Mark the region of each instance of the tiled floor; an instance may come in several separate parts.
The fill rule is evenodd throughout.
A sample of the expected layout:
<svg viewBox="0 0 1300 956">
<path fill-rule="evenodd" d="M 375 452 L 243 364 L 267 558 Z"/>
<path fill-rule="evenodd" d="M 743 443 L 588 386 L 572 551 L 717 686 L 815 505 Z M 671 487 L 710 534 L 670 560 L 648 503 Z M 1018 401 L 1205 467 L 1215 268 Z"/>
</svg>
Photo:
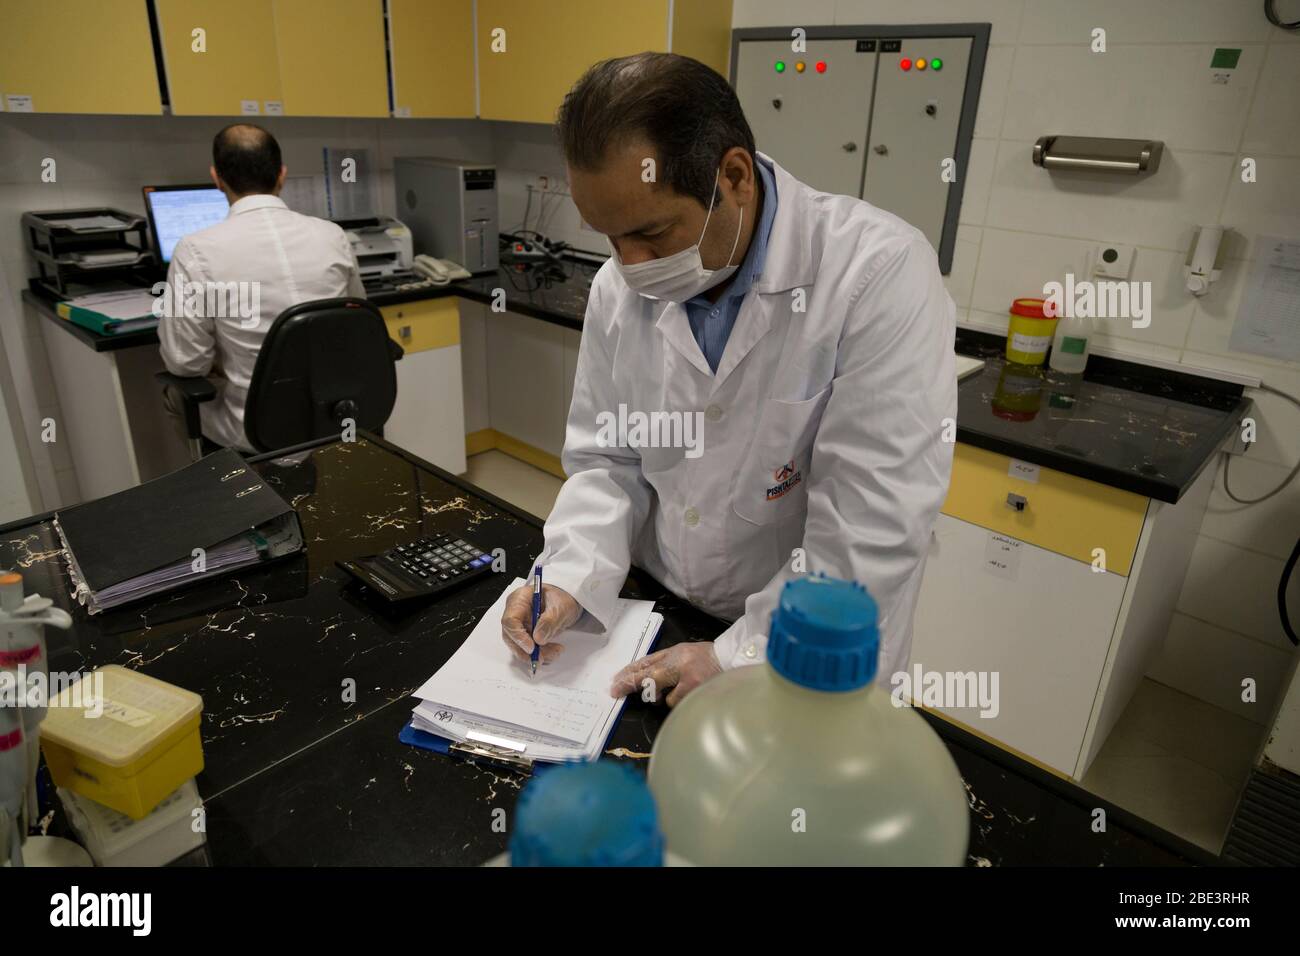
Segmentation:
<svg viewBox="0 0 1300 956">
<path fill-rule="evenodd" d="M 1144 680 L 1081 783 L 1086 789 L 1216 854 L 1219 850 L 1266 728 L 1149 679 Z"/>
<path fill-rule="evenodd" d="M 1218 853 L 1265 728 L 1153 681 L 1145 679 L 1082 782 L 1086 789 L 1212 852 Z M 472 483 L 542 518 L 550 514 L 562 480 L 496 450 L 470 457 L 467 477 Z"/>
<path fill-rule="evenodd" d="M 562 482 L 559 478 L 496 450 L 492 450 L 468 458 L 466 477 L 470 482 L 520 508 L 544 519 L 549 515 Z"/>
</svg>

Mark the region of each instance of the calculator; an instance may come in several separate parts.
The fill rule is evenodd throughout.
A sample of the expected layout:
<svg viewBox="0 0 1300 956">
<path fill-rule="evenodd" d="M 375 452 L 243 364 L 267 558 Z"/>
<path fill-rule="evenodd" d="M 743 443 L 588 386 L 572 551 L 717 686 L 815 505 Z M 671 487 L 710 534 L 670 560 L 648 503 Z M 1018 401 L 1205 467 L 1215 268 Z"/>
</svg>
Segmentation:
<svg viewBox="0 0 1300 956">
<path fill-rule="evenodd" d="M 396 602 L 436 595 L 491 573 L 492 556 L 464 539 L 449 534 L 430 536 L 400 545 L 376 555 L 336 562 L 339 567 L 389 601 Z"/>
</svg>

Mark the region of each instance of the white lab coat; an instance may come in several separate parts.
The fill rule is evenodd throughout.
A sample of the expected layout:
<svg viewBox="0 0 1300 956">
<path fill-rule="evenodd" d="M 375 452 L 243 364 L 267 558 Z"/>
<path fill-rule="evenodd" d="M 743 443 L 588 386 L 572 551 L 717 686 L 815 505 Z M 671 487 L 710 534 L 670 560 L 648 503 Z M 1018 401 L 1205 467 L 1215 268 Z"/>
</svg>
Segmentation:
<svg viewBox="0 0 1300 956">
<path fill-rule="evenodd" d="M 545 581 L 566 589 L 599 623 L 607 626 L 630 563 L 643 567 L 681 598 L 733 623 L 714 645 L 724 668 L 764 660 L 769 619 L 784 583 L 796 576 L 794 549 L 803 548 L 807 570 L 864 582 L 880 607 L 881 646 L 877 682 L 888 686 L 890 675 L 908 666 L 912 620 L 933 522 L 948 489 L 953 449 L 943 438 L 946 420 L 956 420 L 955 308 L 942 283 L 935 253 L 919 230 L 859 199 L 816 192 L 761 155 L 774 168 L 779 202 L 763 271 L 745 298 L 715 375 L 694 339 L 683 306 L 633 293 L 609 262 L 595 275 L 587 308 L 562 460 L 567 477 L 545 528 Z M 599 438 L 601 411 L 617 415 L 621 404 L 629 412 L 703 412 L 703 454 L 689 458 L 682 448 L 611 447 Z"/>
</svg>

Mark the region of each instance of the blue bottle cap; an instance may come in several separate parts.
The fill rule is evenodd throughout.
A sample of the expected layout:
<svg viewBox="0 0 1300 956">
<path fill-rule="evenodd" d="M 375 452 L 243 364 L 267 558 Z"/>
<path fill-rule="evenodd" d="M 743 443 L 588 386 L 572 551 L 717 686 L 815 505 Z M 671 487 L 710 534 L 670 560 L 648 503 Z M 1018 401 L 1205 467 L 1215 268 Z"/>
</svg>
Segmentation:
<svg viewBox="0 0 1300 956">
<path fill-rule="evenodd" d="M 540 773 L 526 786 L 518 802 L 513 833 L 509 845 L 511 866 L 662 866 L 665 843 L 658 826 L 655 803 L 645 780 L 631 767 L 610 761 L 561 765 Z"/>
<path fill-rule="evenodd" d="M 767 648 L 768 661 L 777 672 L 794 683 L 816 690 L 845 691 L 857 689 L 870 683 L 876 675 L 879 643 L 877 604 L 863 586 L 855 582 L 819 576 L 799 578 L 786 584 L 772 617 Z"/>
</svg>

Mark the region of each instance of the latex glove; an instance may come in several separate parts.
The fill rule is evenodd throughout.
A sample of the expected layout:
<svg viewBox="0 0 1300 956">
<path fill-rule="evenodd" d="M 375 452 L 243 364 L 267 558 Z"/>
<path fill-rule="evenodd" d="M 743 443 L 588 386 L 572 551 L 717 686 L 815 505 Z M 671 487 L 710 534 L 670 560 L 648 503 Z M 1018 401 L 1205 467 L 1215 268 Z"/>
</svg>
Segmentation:
<svg viewBox="0 0 1300 956">
<path fill-rule="evenodd" d="M 652 654 L 623 668 L 615 677 L 610 692 L 612 697 L 620 697 L 634 692 L 641 693 L 644 699 L 655 701 L 664 691 L 673 688 L 667 697 L 668 706 L 674 707 L 691 691 L 709 679 L 721 673 L 722 669 L 712 641 L 692 643 L 682 643 Z M 648 679 L 654 683 L 647 686 L 643 683 Z"/>
<path fill-rule="evenodd" d="M 539 662 L 550 663 L 563 652 L 564 644 L 551 643 L 551 639 L 575 624 L 583 613 L 583 609 L 573 597 L 561 588 L 543 583 L 543 610 L 531 637 L 533 586 L 529 584 L 519 587 L 508 596 L 502 618 L 502 638 L 518 659 L 530 662 L 534 641 L 541 646 Z"/>
</svg>

